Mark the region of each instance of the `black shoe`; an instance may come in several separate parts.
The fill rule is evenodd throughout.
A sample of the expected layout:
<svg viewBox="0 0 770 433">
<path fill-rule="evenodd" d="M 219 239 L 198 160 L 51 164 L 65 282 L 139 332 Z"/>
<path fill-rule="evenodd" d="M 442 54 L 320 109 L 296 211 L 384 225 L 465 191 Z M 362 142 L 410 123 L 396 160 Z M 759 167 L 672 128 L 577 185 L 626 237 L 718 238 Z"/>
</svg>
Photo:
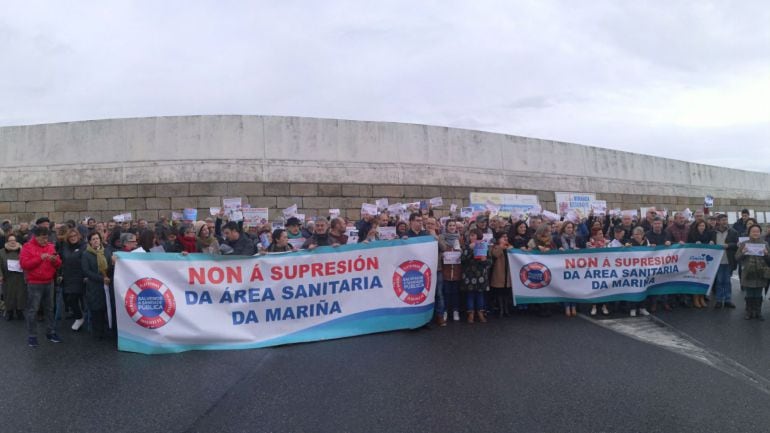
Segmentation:
<svg viewBox="0 0 770 433">
<path fill-rule="evenodd" d="M 716 301 L 714 305 L 714 309 L 719 309 L 723 308 L 724 304 L 724 302 L 722 301 Z"/>
<path fill-rule="evenodd" d="M 6 311 L 4 317 L 5 320 L 8 321 L 9 321 L 13 320 L 13 312 L 11 311 Z"/>
<path fill-rule="evenodd" d="M 727 308 L 735 309 L 737 307 L 732 302 L 728 301 L 724 303 L 724 307 Z"/>
</svg>

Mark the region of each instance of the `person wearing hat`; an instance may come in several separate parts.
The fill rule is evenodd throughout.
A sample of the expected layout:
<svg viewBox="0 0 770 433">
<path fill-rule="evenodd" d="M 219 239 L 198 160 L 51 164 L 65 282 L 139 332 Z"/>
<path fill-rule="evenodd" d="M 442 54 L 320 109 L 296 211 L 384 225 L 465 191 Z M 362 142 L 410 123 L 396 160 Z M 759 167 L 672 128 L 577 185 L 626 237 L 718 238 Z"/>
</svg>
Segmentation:
<svg viewBox="0 0 770 433">
<path fill-rule="evenodd" d="M 196 221 L 193 226 L 197 241 L 197 250 L 203 253 L 216 255 L 220 254 L 219 243 L 211 230 L 207 221 Z"/>
<path fill-rule="evenodd" d="M 304 237 L 301 228 L 301 224 L 300 220 L 296 217 L 289 217 L 285 224 L 287 233 L 289 239 L 299 239 Z"/>
</svg>

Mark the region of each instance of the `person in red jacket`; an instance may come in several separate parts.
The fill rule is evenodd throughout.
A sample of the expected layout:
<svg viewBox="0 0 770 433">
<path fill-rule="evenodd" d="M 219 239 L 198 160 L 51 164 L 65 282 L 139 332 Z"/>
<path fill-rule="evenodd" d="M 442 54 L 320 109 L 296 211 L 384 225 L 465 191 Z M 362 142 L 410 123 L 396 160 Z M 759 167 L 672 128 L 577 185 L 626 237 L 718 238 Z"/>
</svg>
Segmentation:
<svg viewBox="0 0 770 433">
<path fill-rule="evenodd" d="M 56 252 L 53 244 L 49 243 L 49 228 L 42 226 L 36 226 L 32 233 L 34 237 L 22 247 L 20 258 L 20 265 L 25 274 L 28 285 L 27 310 L 26 319 L 28 331 L 28 346 L 33 347 L 38 347 L 36 323 L 36 313 L 41 306 L 43 307 L 48 325 L 46 337 L 50 342 L 57 343 L 62 342 L 56 332 L 54 313 L 53 283 L 62 261 Z"/>
</svg>

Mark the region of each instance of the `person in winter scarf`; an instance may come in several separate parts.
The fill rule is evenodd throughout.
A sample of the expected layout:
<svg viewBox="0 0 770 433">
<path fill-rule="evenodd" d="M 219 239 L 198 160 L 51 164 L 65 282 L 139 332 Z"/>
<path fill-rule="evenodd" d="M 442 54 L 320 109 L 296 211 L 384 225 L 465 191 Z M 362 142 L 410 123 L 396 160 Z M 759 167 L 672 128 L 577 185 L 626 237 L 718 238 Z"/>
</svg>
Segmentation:
<svg viewBox="0 0 770 433">
<path fill-rule="evenodd" d="M 19 258 L 21 250 L 21 245 L 14 234 L 8 234 L 3 249 L 0 249 L 0 283 L 2 283 L 5 300 L 5 320 L 23 319 L 23 310 L 25 310 L 27 297 L 27 288 L 23 273 L 19 265 Z"/>
</svg>

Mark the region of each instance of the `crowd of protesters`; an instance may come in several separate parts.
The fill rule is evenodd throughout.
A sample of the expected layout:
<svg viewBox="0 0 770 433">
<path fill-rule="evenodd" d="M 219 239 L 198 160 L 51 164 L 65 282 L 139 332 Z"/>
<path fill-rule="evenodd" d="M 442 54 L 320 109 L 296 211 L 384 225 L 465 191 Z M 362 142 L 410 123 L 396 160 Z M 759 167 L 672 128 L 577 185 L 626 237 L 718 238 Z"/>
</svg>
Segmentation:
<svg viewBox="0 0 770 433">
<path fill-rule="evenodd" d="M 112 282 L 117 251 L 160 252 L 182 254 L 247 255 L 281 253 L 349 243 L 355 233 L 358 242 L 380 242 L 380 227 L 395 227 L 396 238 L 431 236 L 437 240 L 439 261 L 435 310 L 437 323 L 444 327 L 448 321 L 487 322 L 488 315 L 535 314 L 548 316 L 561 309 L 567 317 L 575 317 L 578 311 L 577 303 L 513 306 L 511 272 L 505 252 L 511 248 L 544 252 L 612 247 L 628 248 L 689 243 L 721 245 L 725 252 L 709 297 L 697 295 L 651 296 L 641 302 L 621 302 L 588 306 L 588 315 L 609 314 L 645 315 L 674 308 L 735 308 L 731 295 L 731 276 L 737 268 L 746 302 L 745 318 L 764 320 L 761 313 L 762 301 L 767 292 L 770 274 L 767 235 L 745 209 L 740 220 L 730 226 L 726 215 L 706 215 L 700 211 L 691 216 L 680 212 L 669 218 L 651 207 L 639 221 L 634 215 L 596 216 L 591 213 L 579 220 L 548 220 L 536 215 L 513 220 L 484 212 L 468 217 L 451 216 L 438 219 L 429 209 L 415 209 L 400 218 L 384 212 L 377 215 L 365 215 L 356 223 L 339 216 L 330 219 L 319 216 L 305 223 L 296 217 L 290 217 L 284 223 L 246 226 L 241 222 L 230 221 L 221 213 L 201 221 L 169 221 L 166 217 L 152 223 L 142 219 L 124 222 L 70 221 L 54 224 L 46 217 L 14 226 L 7 220 L 0 225 L 0 276 L 2 287 L 1 311 L 5 320 L 26 320 L 28 334 L 27 341 L 32 348 L 38 345 L 37 322 L 45 321 L 47 340 L 56 343 L 62 341 L 56 330 L 58 321 L 67 321 L 74 333 L 86 327 L 99 340 L 115 335 L 115 300 Z M 764 256 L 747 254 L 747 242 L 764 244 Z"/>
</svg>

